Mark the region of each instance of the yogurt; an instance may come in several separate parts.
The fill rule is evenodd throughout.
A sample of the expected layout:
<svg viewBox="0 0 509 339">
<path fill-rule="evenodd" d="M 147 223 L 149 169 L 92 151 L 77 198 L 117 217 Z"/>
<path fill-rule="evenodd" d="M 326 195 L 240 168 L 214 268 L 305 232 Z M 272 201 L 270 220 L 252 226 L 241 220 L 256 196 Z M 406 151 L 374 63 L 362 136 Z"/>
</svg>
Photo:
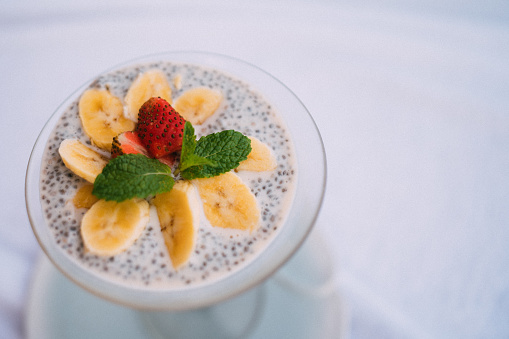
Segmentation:
<svg viewBox="0 0 509 339">
<path fill-rule="evenodd" d="M 68 138 L 78 139 L 92 147 L 90 140 L 83 132 L 78 112 L 78 99 L 65 109 L 46 144 L 41 170 L 41 201 L 47 224 L 57 246 L 75 261 L 94 274 L 117 283 L 142 289 L 170 289 L 191 287 L 212 283 L 248 265 L 276 236 L 283 226 L 293 198 L 297 176 L 295 152 L 289 133 L 274 107 L 258 92 L 242 81 L 220 71 L 191 64 L 160 62 L 131 66 L 105 74 L 93 81 L 90 87 L 106 88 L 123 100 L 129 87 L 140 72 L 155 68 L 165 72 L 172 87 L 174 99 L 190 88 L 204 86 L 220 91 L 224 97 L 219 110 L 201 125 L 194 126 L 197 137 L 224 130 L 233 129 L 246 135 L 256 137 L 270 147 L 276 156 L 278 167 L 274 171 L 266 172 L 241 171 L 237 173 L 254 194 L 260 207 L 261 215 L 259 228 L 251 232 L 225 229 L 210 226 L 202 211 L 194 252 L 187 264 L 177 270 L 173 268 L 162 237 L 155 207 L 151 207 L 149 223 L 143 233 L 128 250 L 111 258 L 89 254 L 84 247 L 80 234 L 80 223 L 86 209 L 77 209 L 72 202 L 75 193 L 86 182 L 65 167 L 58 153 L 59 143 Z"/>
</svg>

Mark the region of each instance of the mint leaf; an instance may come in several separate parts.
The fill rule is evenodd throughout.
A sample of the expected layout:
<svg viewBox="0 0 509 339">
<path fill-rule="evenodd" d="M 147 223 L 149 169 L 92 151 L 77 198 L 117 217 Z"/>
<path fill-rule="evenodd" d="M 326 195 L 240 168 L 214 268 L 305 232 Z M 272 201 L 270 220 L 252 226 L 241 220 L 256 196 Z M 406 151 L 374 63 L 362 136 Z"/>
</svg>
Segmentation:
<svg viewBox="0 0 509 339">
<path fill-rule="evenodd" d="M 194 127 L 192 125 L 189 121 L 186 121 L 184 127 L 184 132 L 182 144 L 181 157 L 181 161 L 180 168 L 183 169 L 184 164 L 189 161 L 189 155 L 194 154 L 196 146 L 196 139 Z M 190 166 L 187 164 L 186 168 Z"/>
<path fill-rule="evenodd" d="M 174 180 L 172 176 L 170 167 L 155 159 L 152 159 L 140 154 L 125 154 L 112 159 L 104 168 L 101 174 L 98 175 L 94 183 L 93 194 L 101 199 L 112 200 L 119 202 L 136 197 L 143 198 L 153 195 L 171 190 L 174 184 Z"/>
<path fill-rule="evenodd" d="M 179 166 L 179 170 L 183 171 L 188 168 L 194 166 L 205 165 L 216 166 L 215 162 L 209 159 L 194 154 L 197 145 L 194 127 L 193 127 L 191 123 L 187 121 L 184 127 L 184 131 L 182 147 L 181 156 L 181 161 Z"/>
<path fill-rule="evenodd" d="M 214 165 L 205 164 L 190 166 L 181 171 L 181 176 L 185 179 L 189 180 L 197 178 L 204 178 L 216 176 L 229 171 L 237 167 L 241 161 L 246 160 L 248 155 L 251 151 L 251 143 L 250 139 L 239 132 L 232 130 L 227 130 L 205 136 L 199 139 L 194 147 L 194 155 L 198 157 L 207 159 L 213 161 Z"/>
<path fill-rule="evenodd" d="M 192 154 L 188 155 L 185 162 L 182 162 L 183 166 L 180 167 L 181 171 L 185 170 L 188 168 L 193 166 L 208 165 L 215 167 L 217 166 L 217 163 L 210 159 L 205 158 L 199 156 L 195 154 Z"/>
</svg>

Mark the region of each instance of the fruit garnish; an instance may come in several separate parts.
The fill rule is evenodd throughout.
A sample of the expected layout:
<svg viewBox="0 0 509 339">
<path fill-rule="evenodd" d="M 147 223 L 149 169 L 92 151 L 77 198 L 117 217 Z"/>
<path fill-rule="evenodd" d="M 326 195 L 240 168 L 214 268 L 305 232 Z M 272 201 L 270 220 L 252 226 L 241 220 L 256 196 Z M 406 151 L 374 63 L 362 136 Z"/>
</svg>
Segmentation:
<svg viewBox="0 0 509 339">
<path fill-rule="evenodd" d="M 248 155 L 246 160 L 242 161 L 236 169 L 236 171 L 242 170 L 251 171 L 271 171 L 277 168 L 277 162 L 275 156 L 267 145 L 258 139 L 254 137 L 248 137 L 251 141 L 251 145 L 252 149 Z"/>
<path fill-rule="evenodd" d="M 185 128 L 184 139 L 184 143 L 182 148 L 181 161 L 179 169 L 182 178 L 189 180 L 197 178 L 204 178 L 216 176 L 229 171 L 237 167 L 241 161 L 246 160 L 249 153 L 251 152 L 250 139 L 245 136 L 241 133 L 233 130 L 228 130 L 203 136 L 197 142 L 194 133 L 194 129 L 191 123 L 187 122 Z"/>
<path fill-rule="evenodd" d="M 190 182 L 182 181 L 178 181 L 174 186 L 172 190 L 158 195 L 152 201 L 156 207 L 163 237 L 174 268 L 177 269 L 188 261 L 193 251 L 195 242 L 195 238 L 199 225 L 199 216 L 200 206 L 196 194 L 196 190 Z"/>
<path fill-rule="evenodd" d="M 147 150 L 143 145 L 137 134 L 131 131 L 122 133 L 113 139 L 112 147 L 111 152 L 111 158 L 113 159 L 121 155 L 128 154 L 142 154 L 148 157 L 151 157 Z M 178 157 L 176 153 L 172 153 L 156 159 L 162 163 L 170 167 L 174 166 L 176 162 Z"/>
<path fill-rule="evenodd" d="M 164 73 L 158 70 L 152 69 L 140 74 L 131 85 L 124 99 L 126 105 L 125 116 L 134 122 L 138 122 L 138 115 L 140 107 L 149 99 L 152 97 L 161 97 L 171 104 L 172 100 L 172 91 L 166 76 Z"/>
<path fill-rule="evenodd" d="M 180 90 L 182 87 L 182 76 L 179 74 L 178 74 L 174 77 L 173 82 L 173 84 L 177 90 Z"/>
<path fill-rule="evenodd" d="M 171 190 L 175 182 L 171 173 L 171 168 L 156 159 L 149 158 L 141 154 L 126 154 L 112 159 L 104 168 L 101 174 L 98 175 L 94 183 L 93 194 L 101 199 L 108 200 L 113 200 L 119 202 L 136 197 L 143 198 L 153 195 Z"/>
<path fill-rule="evenodd" d="M 124 154 L 142 154 L 148 157 L 149 155 L 147 149 L 143 145 L 137 134 L 131 131 L 126 132 L 122 133 L 113 138 L 111 150 L 111 157 L 112 159 Z"/>
<path fill-rule="evenodd" d="M 62 141 L 58 150 L 62 160 L 67 168 L 80 177 L 93 184 L 96 178 L 107 164 L 107 160 L 99 153 L 75 139 L 67 139 Z"/>
<path fill-rule="evenodd" d="M 206 87 L 196 87 L 198 88 L 193 88 L 186 91 L 179 97 L 175 100 L 174 107 L 186 120 L 196 125 L 200 125 L 218 109 L 222 100 L 222 94 L 219 92 Z"/>
<path fill-rule="evenodd" d="M 84 92 L 80 98 L 79 103 L 79 114 L 82 124 L 84 132 L 89 136 L 93 144 L 101 148 L 110 151 L 113 138 L 120 133 L 134 129 L 135 125 L 133 121 L 125 118 L 123 114 L 123 105 L 119 98 L 111 94 L 108 90 L 94 89 L 89 89 Z"/>
<path fill-rule="evenodd" d="M 171 157 L 167 155 L 159 159 L 152 159 L 140 154 L 125 154 L 112 159 L 104 168 L 95 180 L 93 194 L 102 199 L 120 201 L 136 197 L 144 198 L 171 190 L 175 182 L 174 175 L 189 180 L 199 178 L 213 177 L 229 171 L 237 167 L 241 161 L 247 159 L 247 155 L 251 152 L 250 139 L 239 132 L 229 130 L 204 136 L 197 141 L 192 124 L 186 121 L 184 136 L 184 143 L 181 154 L 179 167 L 173 174 L 171 168 L 160 161 L 160 159 L 171 161 Z"/>
<path fill-rule="evenodd" d="M 185 120 L 180 114 L 175 111 L 167 101 L 161 98 L 153 97 L 146 101 L 139 110 L 138 121 L 136 128 L 136 132 L 142 143 L 153 157 L 159 158 L 171 153 L 181 150 L 184 131 Z"/>
<path fill-rule="evenodd" d="M 81 186 L 76 193 L 73 199 L 73 203 L 76 208 L 89 208 L 99 200 L 97 197 L 92 194 L 93 186 L 92 184 L 86 184 L 82 186 Z"/>
<path fill-rule="evenodd" d="M 103 256 L 112 256 L 122 252 L 132 245 L 141 234 L 145 228 L 149 220 L 149 206 L 148 202 L 142 199 L 131 199 L 119 203 L 112 201 L 99 200 L 84 214 L 81 226 L 81 233 L 85 248 L 91 253 Z"/>
<path fill-rule="evenodd" d="M 231 172 L 229 172 L 210 178 L 195 179 L 193 182 L 198 189 L 199 194 L 203 203 L 204 212 L 206 217 L 212 225 L 218 227 L 238 229 L 253 231 L 258 225 L 260 217 L 260 210 L 255 197 L 248 187 L 242 181 L 238 176 Z"/>
</svg>

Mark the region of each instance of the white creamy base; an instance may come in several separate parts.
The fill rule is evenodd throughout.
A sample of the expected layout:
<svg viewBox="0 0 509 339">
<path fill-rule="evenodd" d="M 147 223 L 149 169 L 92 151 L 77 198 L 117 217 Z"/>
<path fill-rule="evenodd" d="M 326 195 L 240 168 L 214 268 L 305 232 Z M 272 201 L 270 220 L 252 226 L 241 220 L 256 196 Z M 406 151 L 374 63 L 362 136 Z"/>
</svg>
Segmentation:
<svg viewBox="0 0 509 339">
<path fill-rule="evenodd" d="M 254 136 L 269 145 L 276 156 L 279 168 L 270 172 L 241 172 L 235 173 L 248 185 L 258 201 L 261 211 L 260 227 L 251 233 L 247 231 L 229 230 L 210 226 L 202 211 L 195 249 L 188 263 L 175 272 L 172 266 L 161 233 L 155 207 L 151 208 L 150 221 L 142 235 L 127 251 L 113 257 L 100 257 L 86 253 L 79 232 L 80 221 L 85 210 L 76 210 L 71 201 L 76 191 L 85 181 L 71 173 L 63 164 L 57 152 L 60 141 L 69 138 L 77 138 L 90 144 L 88 137 L 82 132 L 76 102 L 67 109 L 48 141 L 42 168 L 41 199 L 48 223 L 49 231 L 53 233 L 57 245 L 72 258 L 95 274 L 105 279 L 115 280 L 120 284 L 149 289 L 171 289 L 210 283 L 240 269 L 256 258 L 277 234 L 283 225 L 293 198 L 296 176 L 295 153 L 289 136 L 273 107 L 247 85 L 220 72 L 191 65 L 162 63 L 157 65 L 139 65 L 100 77 L 92 86 L 107 87 L 122 100 L 134 78 L 142 71 L 156 66 L 165 71 L 172 86 L 174 100 L 187 89 L 199 86 L 208 86 L 223 93 L 224 98 L 219 110 L 201 126 L 195 126 L 198 136 L 232 128 L 249 136 Z M 174 87 L 172 79 L 181 75 L 181 89 Z"/>
</svg>

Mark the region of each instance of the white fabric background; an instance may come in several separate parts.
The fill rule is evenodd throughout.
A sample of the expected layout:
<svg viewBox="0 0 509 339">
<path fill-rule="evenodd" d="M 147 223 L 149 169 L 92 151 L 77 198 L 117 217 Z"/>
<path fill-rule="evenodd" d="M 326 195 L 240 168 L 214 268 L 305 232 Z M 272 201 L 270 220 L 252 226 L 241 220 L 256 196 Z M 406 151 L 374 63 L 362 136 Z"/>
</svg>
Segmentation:
<svg viewBox="0 0 509 339">
<path fill-rule="evenodd" d="M 0 152 L 2 156 L 0 211 L 0 338 L 23 338 L 24 309 L 32 271 L 41 252 L 29 226 L 24 203 L 24 175 L 30 152 L 41 128 L 53 111 L 75 88 L 110 66 L 140 55 L 169 50 L 201 50 L 231 55 L 258 65 L 288 85 L 306 105 L 320 128 L 327 152 L 329 177 L 326 198 L 317 227 L 326 237 L 338 271 L 338 285 L 351 309 L 351 338 L 443 337 L 482 338 L 509 336 L 509 114 L 509 4 L 505 1 L 326 1 L 160 1 L 152 2 L 134 1 L 4 1 L 0 2 L 0 102 L 2 121 Z"/>
</svg>

